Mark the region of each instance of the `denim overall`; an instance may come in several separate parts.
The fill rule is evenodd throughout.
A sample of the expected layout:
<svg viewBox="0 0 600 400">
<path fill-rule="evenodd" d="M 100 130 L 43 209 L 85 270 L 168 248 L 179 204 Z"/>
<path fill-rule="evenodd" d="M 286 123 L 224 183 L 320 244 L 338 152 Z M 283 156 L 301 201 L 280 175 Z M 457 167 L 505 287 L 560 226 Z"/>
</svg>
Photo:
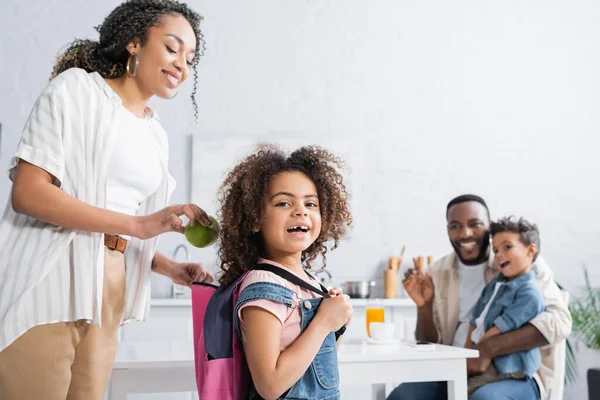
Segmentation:
<svg viewBox="0 0 600 400">
<path fill-rule="evenodd" d="M 304 374 L 280 399 L 301 400 L 339 400 L 339 376 L 335 333 L 331 332 L 326 338 L 317 354 Z M 241 306 L 250 301 L 260 299 L 266 299 L 285 304 L 289 307 L 300 307 L 301 313 L 301 330 L 304 332 L 316 314 L 320 304 L 323 299 L 319 298 L 300 299 L 291 289 L 271 282 L 257 282 L 246 287 L 240 294 L 235 309 L 235 327 L 238 337 L 241 338 L 238 313 Z M 252 384 L 249 391 L 248 400 L 257 400 L 262 399 Z"/>
</svg>

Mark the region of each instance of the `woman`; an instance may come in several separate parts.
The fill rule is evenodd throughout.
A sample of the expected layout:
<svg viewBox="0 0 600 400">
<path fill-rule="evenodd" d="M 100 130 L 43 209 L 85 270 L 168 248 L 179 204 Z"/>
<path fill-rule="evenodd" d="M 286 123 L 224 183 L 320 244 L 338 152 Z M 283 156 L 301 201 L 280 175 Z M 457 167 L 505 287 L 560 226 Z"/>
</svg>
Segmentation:
<svg viewBox="0 0 600 400">
<path fill-rule="evenodd" d="M 10 167 L 10 175 L 13 185 L 11 200 L 0 222 L 0 399 L 102 399 L 108 384 L 116 351 L 118 326 L 124 321 L 146 319 L 149 304 L 151 271 L 166 275 L 177 283 L 188 284 L 195 280 L 212 281 L 210 274 L 199 264 L 177 263 L 155 251 L 158 235 L 170 231 L 183 232 L 181 215 L 207 226 L 211 222 L 204 211 L 194 204 L 166 206 L 175 185 L 167 170 L 168 154 L 167 137 L 157 117 L 147 104 L 151 97 L 172 98 L 197 63 L 203 43 L 199 28 L 200 16 L 183 4 L 169 0 L 130 0 L 114 9 L 98 29 L 100 36 L 99 42 L 75 41 L 57 61 L 50 82 L 35 104 Z"/>
</svg>

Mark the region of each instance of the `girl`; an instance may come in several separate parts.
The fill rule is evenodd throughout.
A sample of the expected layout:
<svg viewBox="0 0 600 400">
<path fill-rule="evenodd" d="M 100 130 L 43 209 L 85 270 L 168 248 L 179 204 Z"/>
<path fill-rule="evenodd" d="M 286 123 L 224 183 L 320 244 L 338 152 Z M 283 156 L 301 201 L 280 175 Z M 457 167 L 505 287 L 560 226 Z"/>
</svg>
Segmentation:
<svg viewBox="0 0 600 400">
<path fill-rule="evenodd" d="M 242 341 L 253 383 L 250 388 L 249 399 L 271 399 L 282 398 L 305 399 L 339 399 L 339 383 L 335 331 L 349 323 L 352 310 L 348 296 L 342 294 L 340 289 L 330 291 L 331 298 L 324 299 L 309 288 L 319 289 L 319 282 L 306 272 L 320 254 L 326 264 L 327 242 L 332 241 L 334 250 L 352 222 L 348 204 L 348 196 L 338 169 L 342 162 L 325 150 L 311 145 L 294 151 L 289 157 L 274 147 L 261 147 L 257 154 L 247 157 L 230 172 L 220 191 L 222 228 L 219 254 L 223 271 L 220 282 L 227 285 L 257 264 L 268 264 L 290 272 L 308 285 L 295 285 L 271 272 L 255 270 L 248 274 L 241 285 L 236 310 Z"/>
<path fill-rule="evenodd" d="M 117 346 L 117 330 L 120 323 L 129 320 L 144 320 L 147 316 L 151 269 L 181 284 L 199 280 L 212 281 L 210 274 L 199 264 L 177 263 L 156 252 L 157 236 L 168 231 L 183 232 L 182 215 L 206 225 L 210 223 L 206 213 L 194 204 L 167 206 L 174 183 L 167 170 L 168 160 L 167 136 L 154 113 L 147 105 L 151 97 L 171 98 L 195 68 L 203 43 L 199 28 L 200 16 L 183 4 L 169 0 L 130 0 L 114 9 L 99 28 L 99 42 L 76 40 L 58 59 L 52 74 L 52 79 L 35 104 L 10 167 L 10 176 L 13 181 L 12 196 L 0 221 L 0 399 L 103 399 L 109 380 Z"/>
</svg>

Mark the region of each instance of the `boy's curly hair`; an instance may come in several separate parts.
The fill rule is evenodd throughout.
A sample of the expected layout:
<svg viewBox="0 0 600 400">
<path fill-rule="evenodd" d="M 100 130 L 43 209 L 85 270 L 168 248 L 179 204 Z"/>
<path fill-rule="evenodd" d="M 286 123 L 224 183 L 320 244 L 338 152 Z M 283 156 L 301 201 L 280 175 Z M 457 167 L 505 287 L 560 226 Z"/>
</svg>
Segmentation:
<svg viewBox="0 0 600 400">
<path fill-rule="evenodd" d="M 311 268 L 311 264 L 320 254 L 323 258 L 323 269 L 326 264 L 327 242 L 334 241 L 331 250 L 336 248 L 352 222 L 352 217 L 349 209 L 348 194 L 339 170 L 344 166 L 343 161 L 321 147 L 315 146 L 307 146 L 294 151 L 288 157 L 280 148 L 270 145 L 260 145 L 256 154 L 248 156 L 230 172 L 219 190 L 219 199 L 221 206 L 219 217 L 221 224 L 218 252 L 223 273 L 219 280 L 220 284 L 229 284 L 255 264 L 258 258 L 266 255 L 261 233 L 255 233 L 255 228 L 259 226 L 269 184 L 276 175 L 283 172 L 296 171 L 306 174 L 316 186 L 322 222 L 321 232 L 316 240 L 302 254 L 302 262 L 306 268 Z"/>
<path fill-rule="evenodd" d="M 536 253 L 533 258 L 534 262 L 540 253 L 541 248 L 540 237 L 540 233 L 537 225 L 529 222 L 523 218 L 518 219 L 513 216 L 502 218 L 495 222 L 490 223 L 490 229 L 491 237 L 499 233 L 508 232 L 519 234 L 519 239 L 526 247 L 533 243 L 536 245 L 537 249 Z"/>
</svg>

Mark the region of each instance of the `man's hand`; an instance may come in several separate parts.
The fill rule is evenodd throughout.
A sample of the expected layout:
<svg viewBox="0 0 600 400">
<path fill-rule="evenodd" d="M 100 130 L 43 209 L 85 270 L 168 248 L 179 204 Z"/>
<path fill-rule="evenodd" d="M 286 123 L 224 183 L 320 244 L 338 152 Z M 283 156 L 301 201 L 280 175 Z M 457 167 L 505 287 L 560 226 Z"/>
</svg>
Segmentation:
<svg viewBox="0 0 600 400">
<path fill-rule="evenodd" d="M 479 351 L 479 358 L 475 359 L 467 359 L 467 369 L 469 376 L 483 373 L 489 366 L 493 358 L 500 356 L 528 350 L 549 344 L 546 339 L 536 327 L 529 323 L 518 329 L 503 334 L 499 334 L 491 337 L 478 343 L 474 348 Z"/>
<path fill-rule="evenodd" d="M 479 358 L 467 358 L 467 373 L 469 377 L 483 374 L 489 367 L 492 361 L 492 359 L 488 354 L 484 346 L 476 345 L 472 347 L 479 352 Z"/>
<path fill-rule="evenodd" d="M 416 303 L 417 307 L 423 307 L 426 303 L 430 303 L 433 299 L 434 295 L 434 287 L 433 282 L 429 273 L 424 274 L 420 269 L 409 269 L 405 274 L 405 278 L 402 282 L 405 289 L 411 298 Z"/>
</svg>

